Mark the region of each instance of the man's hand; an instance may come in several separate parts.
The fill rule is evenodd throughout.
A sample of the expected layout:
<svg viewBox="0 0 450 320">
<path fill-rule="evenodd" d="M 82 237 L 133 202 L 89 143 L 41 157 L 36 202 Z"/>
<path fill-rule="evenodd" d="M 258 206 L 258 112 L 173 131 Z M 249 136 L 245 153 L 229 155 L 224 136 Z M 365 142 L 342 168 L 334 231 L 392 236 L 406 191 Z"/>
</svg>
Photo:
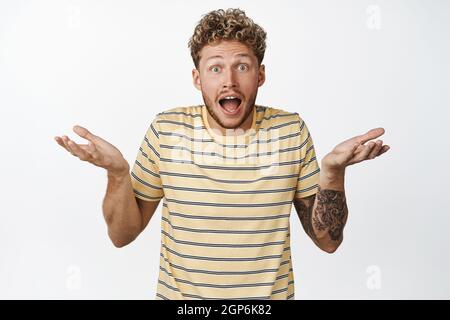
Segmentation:
<svg viewBox="0 0 450 320">
<path fill-rule="evenodd" d="M 324 171 L 332 173 L 344 172 L 345 167 L 362 161 L 376 158 L 386 152 L 391 148 L 387 145 L 383 145 L 383 140 L 378 140 L 375 142 L 371 141 L 365 145 L 369 140 L 375 139 L 384 134 L 385 130 L 382 128 L 375 128 L 364 134 L 353 137 L 335 146 L 333 150 L 324 157 L 321 162 Z"/>
<path fill-rule="evenodd" d="M 71 140 L 65 135 L 61 137 L 54 137 L 57 143 L 73 155 L 79 158 L 80 160 L 89 162 L 95 165 L 103 168 L 107 170 L 110 175 L 122 176 L 129 173 L 129 164 L 124 158 L 121 152 L 114 146 L 105 140 L 89 132 L 87 129 L 80 126 L 74 126 L 73 131 L 81 137 L 88 140 L 88 144 L 78 144 Z"/>
</svg>

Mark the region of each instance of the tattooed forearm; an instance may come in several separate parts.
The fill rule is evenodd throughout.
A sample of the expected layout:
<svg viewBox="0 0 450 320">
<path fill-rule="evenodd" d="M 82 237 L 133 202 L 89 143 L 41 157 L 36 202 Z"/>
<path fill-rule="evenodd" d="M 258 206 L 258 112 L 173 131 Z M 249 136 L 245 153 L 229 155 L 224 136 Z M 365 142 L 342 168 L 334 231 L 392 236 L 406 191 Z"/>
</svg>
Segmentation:
<svg viewBox="0 0 450 320">
<path fill-rule="evenodd" d="M 347 218 L 348 212 L 345 195 L 343 191 L 327 190 L 322 190 L 319 185 L 317 196 L 317 202 L 312 219 L 312 222 L 315 228 L 319 231 L 327 231 L 332 241 L 338 241 L 342 239 L 343 231 Z"/>
<path fill-rule="evenodd" d="M 347 218 L 348 210 L 344 191 L 329 190 L 329 189 L 322 190 L 319 185 L 318 191 L 315 195 L 299 200 L 293 201 L 303 227 L 305 231 L 315 243 L 326 240 L 331 240 L 335 242 L 341 241 L 343 237 L 343 231 Z"/>
</svg>

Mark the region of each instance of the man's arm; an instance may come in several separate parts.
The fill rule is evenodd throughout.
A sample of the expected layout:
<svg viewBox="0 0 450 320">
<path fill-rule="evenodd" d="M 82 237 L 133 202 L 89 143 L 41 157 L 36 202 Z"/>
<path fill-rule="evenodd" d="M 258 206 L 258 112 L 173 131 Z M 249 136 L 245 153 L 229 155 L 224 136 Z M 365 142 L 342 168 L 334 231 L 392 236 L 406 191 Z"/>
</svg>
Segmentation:
<svg viewBox="0 0 450 320">
<path fill-rule="evenodd" d="M 87 144 L 78 144 L 71 140 L 65 135 L 61 137 L 57 136 L 55 139 L 58 144 L 72 154 L 82 160 L 103 168 L 107 170 L 108 183 L 105 197 L 103 203 L 103 213 L 108 229 L 108 234 L 111 240 L 116 247 L 122 247 L 133 241 L 142 231 L 147 225 L 159 204 L 159 201 L 143 201 L 135 198 L 130 176 L 129 172 L 130 168 L 128 163 L 117 148 L 102 138 L 91 133 L 85 128 L 79 126 L 75 126 L 73 131 L 90 142 Z"/>
<path fill-rule="evenodd" d="M 348 212 L 344 188 L 344 174 L 340 175 L 329 175 L 325 172 L 321 172 L 319 185 L 317 193 L 308 197 L 299 199 L 294 199 L 294 205 L 303 227 L 305 231 L 319 248 L 329 253 L 335 252 L 343 240 L 343 230 L 347 220 Z"/>
<path fill-rule="evenodd" d="M 344 187 L 345 170 L 348 166 L 362 161 L 374 159 L 386 152 L 391 148 L 387 145 L 383 145 L 381 140 L 367 142 L 378 137 L 385 133 L 383 128 L 375 128 L 364 134 L 353 137 L 339 144 L 329 153 L 322 160 L 322 168 L 320 172 L 319 185 L 318 192 L 314 195 L 304 198 L 294 200 L 294 204 L 302 224 L 306 232 L 319 247 L 326 252 L 333 253 L 343 241 L 343 230 L 347 220 L 348 211 Z"/>
<path fill-rule="evenodd" d="M 116 247 L 122 247 L 130 243 L 136 239 L 139 234 L 143 231 L 158 207 L 159 201 L 145 201 L 135 198 L 131 182 L 131 175 L 127 172 L 121 175 L 116 175 L 108 174 L 108 182 L 107 191 L 103 203 L 103 214 L 108 227 L 108 234 L 111 240 Z"/>
</svg>

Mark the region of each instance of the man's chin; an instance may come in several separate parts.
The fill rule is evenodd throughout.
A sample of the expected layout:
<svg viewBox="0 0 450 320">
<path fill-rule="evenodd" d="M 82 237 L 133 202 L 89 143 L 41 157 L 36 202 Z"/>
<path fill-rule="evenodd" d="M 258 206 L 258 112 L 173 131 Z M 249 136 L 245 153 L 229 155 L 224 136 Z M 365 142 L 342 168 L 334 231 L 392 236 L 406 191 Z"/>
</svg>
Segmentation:
<svg viewBox="0 0 450 320">
<path fill-rule="evenodd" d="M 236 121 L 224 121 L 222 120 L 219 124 L 225 129 L 234 130 L 239 128 L 243 121 L 242 120 Z"/>
<path fill-rule="evenodd" d="M 246 115 L 242 109 L 240 113 L 235 116 L 231 116 L 226 114 L 220 110 L 216 110 L 216 118 L 220 121 L 217 121 L 221 126 L 222 127 L 226 129 L 238 129 L 244 122 L 245 121 Z"/>
</svg>

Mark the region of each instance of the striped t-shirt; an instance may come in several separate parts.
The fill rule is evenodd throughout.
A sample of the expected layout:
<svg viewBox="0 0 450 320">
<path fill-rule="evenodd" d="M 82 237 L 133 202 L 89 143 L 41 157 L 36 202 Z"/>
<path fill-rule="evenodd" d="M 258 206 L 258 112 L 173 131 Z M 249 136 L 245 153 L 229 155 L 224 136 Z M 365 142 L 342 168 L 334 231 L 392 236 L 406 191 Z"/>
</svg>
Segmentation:
<svg viewBox="0 0 450 320">
<path fill-rule="evenodd" d="M 294 282 L 290 246 L 290 216 L 293 199 L 307 197 L 317 192 L 319 169 L 311 136 L 305 123 L 298 114 L 263 106 L 254 106 L 253 111 L 253 122 L 250 130 L 238 136 L 227 136 L 216 132 L 209 126 L 206 107 L 202 105 L 172 109 L 158 114 L 146 133 L 131 172 L 134 193 L 137 198 L 150 201 L 163 200 L 162 210 L 160 264 L 156 299 L 294 299 Z"/>
</svg>

